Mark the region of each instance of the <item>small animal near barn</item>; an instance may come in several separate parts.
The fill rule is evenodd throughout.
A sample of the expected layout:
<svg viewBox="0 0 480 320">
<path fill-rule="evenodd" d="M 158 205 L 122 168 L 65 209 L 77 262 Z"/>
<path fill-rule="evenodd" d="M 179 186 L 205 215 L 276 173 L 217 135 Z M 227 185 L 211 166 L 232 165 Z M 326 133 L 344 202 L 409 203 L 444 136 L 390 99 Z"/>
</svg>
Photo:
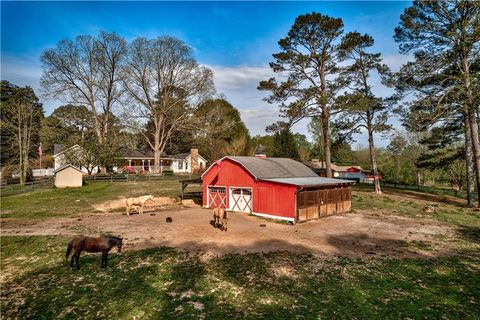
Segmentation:
<svg viewBox="0 0 480 320">
<path fill-rule="evenodd" d="M 205 207 L 214 208 L 221 207 L 231 211 L 251 213 L 258 216 L 295 222 L 301 222 L 314 219 L 333 214 L 348 212 L 351 208 L 351 187 L 352 181 L 320 177 L 305 165 L 292 159 L 278 158 L 231 156 L 227 156 L 211 164 L 202 176 L 203 203 Z"/>
</svg>

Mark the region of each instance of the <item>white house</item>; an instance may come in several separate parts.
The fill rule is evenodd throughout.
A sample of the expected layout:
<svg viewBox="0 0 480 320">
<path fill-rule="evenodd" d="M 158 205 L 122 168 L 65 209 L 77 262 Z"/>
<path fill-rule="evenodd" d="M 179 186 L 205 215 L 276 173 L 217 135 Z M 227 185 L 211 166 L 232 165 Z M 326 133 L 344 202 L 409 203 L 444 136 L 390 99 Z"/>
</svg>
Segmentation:
<svg viewBox="0 0 480 320">
<path fill-rule="evenodd" d="M 175 174 L 187 174 L 195 172 L 203 172 L 207 166 L 207 161 L 205 158 L 198 154 L 198 149 L 191 149 L 190 153 L 185 153 L 170 155 L 162 154 L 160 161 L 160 171 L 162 172 L 167 170 L 171 171 Z M 114 171 L 145 172 L 153 172 L 154 162 L 154 155 L 152 150 L 142 150 L 123 148 L 119 151 L 124 163 L 119 167 L 114 167 Z"/>
<path fill-rule="evenodd" d="M 54 144 L 54 152 L 53 156 L 54 162 L 54 170 L 58 170 L 60 168 L 70 164 L 71 163 L 67 163 L 65 155 L 69 152 L 71 157 L 77 155 L 80 157 L 82 152 L 83 152 L 83 148 L 77 144 L 65 149 L 63 144 Z M 90 168 L 91 174 L 96 174 L 99 170 L 98 166 L 91 165 L 89 168 L 83 166 L 79 168 L 84 174 L 88 174 Z"/>
</svg>

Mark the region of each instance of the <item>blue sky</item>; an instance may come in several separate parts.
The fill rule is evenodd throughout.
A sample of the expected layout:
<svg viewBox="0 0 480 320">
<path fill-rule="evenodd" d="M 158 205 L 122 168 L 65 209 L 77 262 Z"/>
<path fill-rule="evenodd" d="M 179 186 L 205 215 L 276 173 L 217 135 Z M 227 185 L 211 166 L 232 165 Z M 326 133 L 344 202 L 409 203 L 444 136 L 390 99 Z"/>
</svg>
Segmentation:
<svg viewBox="0 0 480 320">
<path fill-rule="evenodd" d="M 268 66 L 272 54 L 278 51 L 277 41 L 286 35 L 296 16 L 314 11 L 344 19 L 345 31 L 355 30 L 372 35 L 376 39 L 374 50 L 382 52 L 386 63 L 396 70 L 408 58 L 398 53 L 398 46 L 393 40 L 393 30 L 398 23 L 400 14 L 411 2 L 348 2 L 344 1 L 306 2 L 9 2 L 1 1 L 1 77 L 18 85 L 30 85 L 39 93 L 39 81 L 41 74 L 39 56 L 44 49 L 54 46 L 61 39 L 74 37 L 80 34 L 96 34 L 99 30 L 116 31 L 128 40 L 141 36 L 150 38 L 167 34 L 181 38 L 194 49 L 195 56 L 200 63 L 211 67 L 214 72 L 217 91 L 224 94 L 229 101 L 240 110 L 243 119 L 253 134 L 262 133 L 265 126 L 277 120 L 277 108 L 262 101 L 265 93 L 256 90 L 259 81 L 272 76 Z M 42 97 L 47 115 L 62 102 Z M 298 132 L 307 133 L 305 121 L 293 128 Z M 388 94 L 388 90 L 376 84 L 377 93 L 383 95 Z M 365 144 L 366 139 L 361 135 L 357 137 L 358 144 Z M 386 139 L 378 139 L 382 145 Z"/>
</svg>

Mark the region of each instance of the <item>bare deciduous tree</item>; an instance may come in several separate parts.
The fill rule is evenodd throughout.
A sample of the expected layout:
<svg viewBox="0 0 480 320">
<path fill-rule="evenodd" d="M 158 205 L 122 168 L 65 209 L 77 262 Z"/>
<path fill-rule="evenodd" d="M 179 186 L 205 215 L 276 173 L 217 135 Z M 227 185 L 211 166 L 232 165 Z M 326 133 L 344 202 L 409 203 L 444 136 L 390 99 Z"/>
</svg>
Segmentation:
<svg viewBox="0 0 480 320">
<path fill-rule="evenodd" d="M 66 39 L 59 42 L 55 48 L 45 50 L 41 56 L 43 72 L 41 80 L 41 84 L 45 95 L 50 96 L 71 104 L 88 106 L 91 112 L 95 132 L 100 143 L 106 142 L 110 121 L 114 106 L 124 92 L 121 85 L 122 79 L 121 67 L 126 53 L 126 41 L 116 33 L 100 32 L 98 36 L 82 35 L 76 37 L 74 41 Z"/>
<path fill-rule="evenodd" d="M 213 92 L 213 73 L 207 68 L 199 66 L 192 55 L 192 50 L 182 41 L 172 37 L 165 36 L 155 39 L 137 38 L 128 45 L 128 55 L 124 70 L 124 84 L 132 103 L 127 109 L 126 119 L 130 121 L 130 126 L 142 133 L 148 144 L 154 152 L 154 171 L 159 172 L 160 157 L 166 145 L 174 132 L 189 129 L 195 123 L 193 113 Z M 153 123 L 154 132 L 147 132 L 143 130 L 145 123 L 150 121 Z"/>
</svg>

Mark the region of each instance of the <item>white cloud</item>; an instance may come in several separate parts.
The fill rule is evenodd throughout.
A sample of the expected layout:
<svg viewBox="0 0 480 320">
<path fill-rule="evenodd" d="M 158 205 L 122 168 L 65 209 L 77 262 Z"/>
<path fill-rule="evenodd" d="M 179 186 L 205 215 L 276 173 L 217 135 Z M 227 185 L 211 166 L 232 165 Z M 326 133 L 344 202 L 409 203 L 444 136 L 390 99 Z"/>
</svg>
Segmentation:
<svg viewBox="0 0 480 320">
<path fill-rule="evenodd" d="M 268 66 L 262 66 L 258 67 L 241 65 L 232 67 L 216 65 L 205 65 L 214 71 L 216 85 L 218 90 L 234 90 L 247 88 L 252 89 L 256 89 L 260 81 L 265 80 L 275 75 Z"/>
<path fill-rule="evenodd" d="M 235 66 L 207 65 L 205 66 L 213 70 L 217 92 L 225 95 L 228 101 L 239 110 L 243 121 L 245 122 L 249 130 L 252 135 L 261 134 L 265 134 L 265 127 L 270 124 L 280 119 L 278 116 L 279 112 L 277 107 L 264 101 L 263 98 L 267 96 L 268 92 L 259 91 L 257 87 L 260 81 L 268 79 L 274 75 L 269 66 L 247 66 L 245 65 Z"/>
<path fill-rule="evenodd" d="M 60 105 L 60 102 L 55 100 L 47 99 L 42 98 L 40 88 L 41 67 L 39 59 L 39 55 L 31 56 L 25 56 L 15 57 L 2 54 L 1 59 L 1 79 L 10 81 L 12 83 L 19 86 L 28 86 L 32 87 L 36 95 L 43 104 L 46 115 L 50 114 L 54 109 L 56 107 Z"/>
<path fill-rule="evenodd" d="M 413 60 L 413 56 L 412 55 L 408 55 L 397 53 L 393 54 L 390 54 L 382 55 L 383 63 L 387 65 L 391 68 L 391 70 L 396 72 L 399 71 L 400 67 L 404 64 L 408 62 Z"/>
<path fill-rule="evenodd" d="M 256 89 L 260 81 L 265 80 L 275 75 L 268 66 L 253 66 L 243 65 L 237 66 L 205 65 L 214 71 L 215 77 L 215 83 L 218 93 L 224 94 L 229 102 L 238 109 L 251 134 L 265 134 L 265 127 L 270 124 L 280 120 L 278 107 L 270 104 L 263 100 L 269 93 Z M 2 54 L 1 61 L 1 79 L 8 80 L 17 85 L 23 86 L 27 85 L 32 87 L 38 96 L 40 95 L 40 83 L 41 71 L 40 62 L 37 56 L 33 57 L 13 57 Z M 45 107 L 46 115 L 50 114 L 61 102 L 57 100 L 51 100 L 40 98 Z M 294 132 L 298 132 L 309 136 L 307 125 L 309 121 L 304 119 L 292 128 Z M 400 64 L 406 61 L 403 55 L 385 57 L 385 62 L 389 64 Z M 355 136 L 358 144 L 365 145 L 367 140 L 365 133 Z M 379 91 L 378 94 L 386 94 L 388 90 L 380 87 L 379 80 L 375 79 L 374 87 Z M 389 142 L 384 139 L 376 139 L 379 145 L 384 145 Z"/>
</svg>

